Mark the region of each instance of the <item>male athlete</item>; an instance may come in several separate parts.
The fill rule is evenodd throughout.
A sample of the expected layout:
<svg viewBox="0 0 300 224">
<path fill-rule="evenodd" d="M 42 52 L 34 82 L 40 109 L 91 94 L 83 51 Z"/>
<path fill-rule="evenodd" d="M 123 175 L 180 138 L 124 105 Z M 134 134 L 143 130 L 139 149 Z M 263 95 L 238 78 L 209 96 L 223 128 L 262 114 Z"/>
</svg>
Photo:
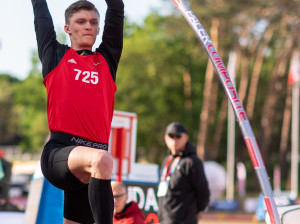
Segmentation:
<svg viewBox="0 0 300 224">
<path fill-rule="evenodd" d="M 92 48 L 99 33 L 99 12 L 91 2 L 84 0 L 77 1 L 69 6 L 65 12 L 65 31 L 70 37 L 71 47 L 61 44 L 57 41 L 52 19 L 45 0 L 32 0 L 36 35 L 39 55 L 42 64 L 43 82 L 47 90 L 47 104 L 48 122 L 51 136 L 44 148 L 41 159 L 41 167 L 45 178 L 55 186 L 64 190 L 64 224 L 80 223 L 85 224 L 111 224 L 113 215 L 113 197 L 111 188 L 112 158 L 107 150 L 114 107 L 114 97 L 116 89 L 115 81 L 117 68 L 121 55 L 123 44 L 124 5 L 122 0 L 106 0 L 107 8 L 102 43 L 93 53 Z"/>
</svg>

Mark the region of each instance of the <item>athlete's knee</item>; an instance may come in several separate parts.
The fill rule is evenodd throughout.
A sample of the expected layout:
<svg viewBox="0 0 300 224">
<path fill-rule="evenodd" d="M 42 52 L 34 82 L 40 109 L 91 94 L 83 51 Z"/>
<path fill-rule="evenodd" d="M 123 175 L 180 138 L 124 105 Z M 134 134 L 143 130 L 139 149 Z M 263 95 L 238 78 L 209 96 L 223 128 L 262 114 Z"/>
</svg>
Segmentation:
<svg viewBox="0 0 300 224">
<path fill-rule="evenodd" d="M 99 174 L 101 177 L 102 178 L 109 179 L 111 175 L 113 167 L 113 161 L 112 157 L 110 153 L 106 151 L 99 151 L 97 152 L 96 152 L 92 159 L 92 162 L 91 167 L 92 165 L 92 171 L 91 175 L 99 178 Z"/>
</svg>

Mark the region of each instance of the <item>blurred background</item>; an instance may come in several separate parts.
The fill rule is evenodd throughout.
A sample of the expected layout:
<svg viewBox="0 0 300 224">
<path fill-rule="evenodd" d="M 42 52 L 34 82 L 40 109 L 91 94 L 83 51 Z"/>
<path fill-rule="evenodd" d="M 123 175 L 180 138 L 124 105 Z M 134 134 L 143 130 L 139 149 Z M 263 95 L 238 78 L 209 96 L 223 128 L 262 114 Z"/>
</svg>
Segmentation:
<svg viewBox="0 0 300 224">
<path fill-rule="evenodd" d="M 153 163 L 160 164 L 167 153 L 163 137 L 166 125 L 173 121 L 180 121 L 187 127 L 192 142 L 197 146 L 198 156 L 205 161 L 215 161 L 226 169 L 228 160 L 228 139 L 233 138 L 234 167 L 242 163 L 246 174 L 244 195 L 239 195 L 239 186 L 235 184 L 234 198 L 241 197 L 258 198 L 260 188 L 239 126 L 228 123 L 228 99 L 207 55 L 196 36 L 183 17 L 171 1 L 165 0 L 157 0 L 155 6 L 149 7 L 138 19 L 128 15 L 125 19 L 124 48 L 117 74 L 116 110 L 132 112 L 138 114 L 137 144 L 136 161 L 144 163 Z M 226 66 L 231 63 L 235 77 L 235 85 L 256 137 L 273 189 L 291 192 L 292 170 L 292 141 L 298 142 L 299 111 L 293 114 L 293 107 L 299 103 L 296 92 L 299 87 L 300 15 L 300 0 L 225 0 L 189 0 L 188 4 L 207 32 Z M 20 210 L 25 209 L 29 183 L 49 132 L 46 111 L 46 93 L 42 81 L 41 67 L 36 48 L 28 52 L 31 58 L 29 70 L 17 75 L 9 72 L 1 66 L 7 63 L 3 54 L 0 64 L 0 146 L 7 160 L 12 163 L 12 170 L 9 194 L 13 208 Z M 66 35 L 62 32 L 62 26 L 56 32 L 61 43 L 68 43 Z M 22 60 L 12 46 L 8 46 L 15 54 L 13 61 Z M 234 128 L 234 135 L 228 136 L 228 127 Z M 0 55 L 4 45 L 0 37 Z M 293 199 L 297 200 L 298 184 L 297 189 Z M 19 39 L 21 44 L 22 33 L 18 33 Z M 238 174 L 233 179 L 238 182 Z M 30 32 L 34 32 L 32 19 L 32 26 Z M 296 163 L 300 160 L 297 154 Z M 300 179 L 297 172 L 295 178 Z M 296 128 L 292 129 L 293 123 Z"/>
</svg>

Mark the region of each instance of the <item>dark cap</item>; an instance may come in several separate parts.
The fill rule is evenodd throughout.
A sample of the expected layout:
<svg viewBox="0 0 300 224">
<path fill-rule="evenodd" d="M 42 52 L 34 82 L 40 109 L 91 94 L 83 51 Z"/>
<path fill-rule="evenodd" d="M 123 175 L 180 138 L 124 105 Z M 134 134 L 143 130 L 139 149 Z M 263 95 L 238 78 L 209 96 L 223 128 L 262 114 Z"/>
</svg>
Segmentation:
<svg viewBox="0 0 300 224">
<path fill-rule="evenodd" d="M 181 123 L 177 122 L 173 122 L 169 124 L 166 129 L 165 134 L 169 134 L 174 133 L 179 134 L 183 133 L 187 133 L 186 129 L 185 128 Z"/>
</svg>

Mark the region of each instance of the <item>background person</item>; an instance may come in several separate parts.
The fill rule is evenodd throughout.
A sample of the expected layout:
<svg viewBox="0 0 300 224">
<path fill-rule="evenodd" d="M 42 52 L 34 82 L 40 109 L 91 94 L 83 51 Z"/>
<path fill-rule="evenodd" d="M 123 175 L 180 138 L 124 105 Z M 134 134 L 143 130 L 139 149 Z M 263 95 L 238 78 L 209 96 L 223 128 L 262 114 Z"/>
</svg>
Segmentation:
<svg viewBox="0 0 300 224">
<path fill-rule="evenodd" d="M 10 204 L 9 199 L 9 194 L 10 184 L 12 172 L 12 163 L 5 159 L 5 156 L 3 151 L 0 147 L 0 210 L 8 210 Z"/>
<path fill-rule="evenodd" d="M 205 209 L 209 202 L 209 196 L 210 194 L 202 162 L 197 156 L 195 147 L 189 142 L 189 137 L 185 128 L 180 122 L 173 122 L 167 126 L 165 133 L 165 142 L 169 150 L 170 155 L 166 157 L 162 166 L 161 179 L 158 190 L 158 198 L 159 208 L 158 215 L 160 224 L 196 224 L 201 217 L 201 212 Z"/>
<path fill-rule="evenodd" d="M 145 217 L 143 211 L 139 208 L 137 203 L 133 201 L 126 203 L 128 197 L 127 193 L 127 189 L 124 183 L 122 182 L 112 181 L 112 188 L 114 200 L 114 211 L 113 224 L 144 224 L 145 222 Z"/>
<path fill-rule="evenodd" d="M 42 63 L 43 82 L 47 90 L 47 107 L 48 123 L 51 134 L 50 140 L 45 145 L 41 159 L 41 168 L 45 177 L 50 183 L 64 191 L 64 224 L 80 223 L 89 224 L 111 224 L 113 217 L 113 197 L 111 187 L 111 177 L 113 162 L 111 154 L 107 151 L 114 107 L 114 100 L 116 88 L 115 82 L 117 69 L 123 46 L 124 5 L 122 0 L 106 0 L 107 7 L 102 42 L 93 53 L 92 48 L 100 31 L 99 24 L 100 16 L 98 11 L 91 2 L 84 0 L 76 1 L 65 10 L 65 24 L 64 29 L 70 38 L 71 46 L 61 44 L 57 41 L 52 19 L 47 5 L 46 0 L 32 0 L 35 27 L 39 57 Z"/>
</svg>

